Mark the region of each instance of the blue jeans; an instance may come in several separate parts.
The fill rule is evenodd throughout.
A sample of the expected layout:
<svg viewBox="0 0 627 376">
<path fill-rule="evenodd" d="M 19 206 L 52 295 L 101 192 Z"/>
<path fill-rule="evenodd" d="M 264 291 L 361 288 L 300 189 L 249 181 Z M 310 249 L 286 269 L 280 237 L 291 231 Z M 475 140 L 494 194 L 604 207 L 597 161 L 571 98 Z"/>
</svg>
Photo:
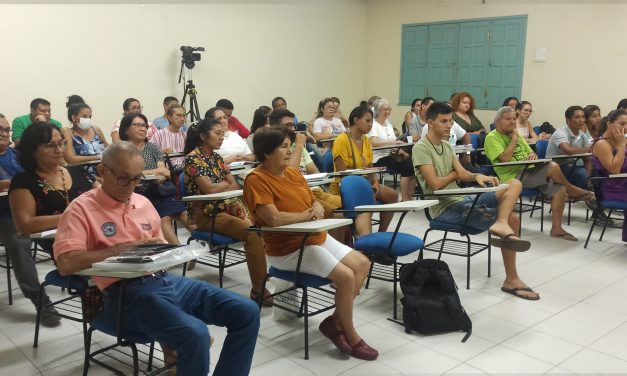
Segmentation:
<svg viewBox="0 0 627 376">
<path fill-rule="evenodd" d="M 572 184 L 580 188 L 585 190 L 589 190 L 587 180 L 588 176 L 587 172 L 583 166 L 575 166 L 574 169 L 572 164 L 562 164 L 560 166 L 561 170 L 568 181 Z M 570 171 L 572 167 L 572 172 Z"/>
<path fill-rule="evenodd" d="M 222 375 L 249 375 L 259 327 L 259 308 L 253 301 L 233 292 L 213 286 L 208 283 L 166 273 L 161 276 L 150 276 L 131 281 L 127 284 L 124 306 L 124 329 L 141 333 L 154 340 L 174 348 L 177 353 L 177 375 L 207 375 L 209 371 L 209 355 L 210 337 L 207 324 L 226 327 L 228 332 L 213 374 L 217 376 Z M 112 325 L 117 325 L 117 311 L 120 281 L 105 290 L 104 310 L 101 314 L 105 320 Z"/>
<path fill-rule="evenodd" d="M 498 203 L 495 192 L 490 192 L 481 194 L 467 222 L 466 227 L 481 232 L 488 230 L 496 221 Z M 451 224 L 462 225 L 469 213 L 474 200 L 474 196 L 467 196 L 462 200 L 451 205 L 437 217 L 438 221 Z"/>
<path fill-rule="evenodd" d="M 323 166 L 322 155 L 317 145 L 313 143 L 306 143 L 306 149 L 308 153 L 314 152 L 311 155 L 312 160 L 318 169 L 318 170 L 322 172 L 323 171 Z"/>
</svg>

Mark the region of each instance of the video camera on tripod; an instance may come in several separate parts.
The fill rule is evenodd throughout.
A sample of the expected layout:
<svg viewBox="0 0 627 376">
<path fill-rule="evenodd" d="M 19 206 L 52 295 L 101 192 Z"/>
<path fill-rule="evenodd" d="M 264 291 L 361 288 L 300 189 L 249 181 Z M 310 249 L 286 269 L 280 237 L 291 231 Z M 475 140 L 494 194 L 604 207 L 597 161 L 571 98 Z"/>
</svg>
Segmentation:
<svg viewBox="0 0 627 376">
<path fill-rule="evenodd" d="M 181 46 L 180 49 L 182 53 L 180 72 L 178 82 L 181 83 L 184 67 L 191 71 L 194 67 L 195 67 L 195 62 L 202 60 L 200 52 L 206 51 L 204 47 L 199 47 Z M 191 77 L 191 72 L 190 73 L 190 78 L 184 85 L 184 94 L 180 105 L 184 105 L 188 95 L 190 100 L 189 110 L 187 115 L 190 115 L 190 121 L 193 123 L 200 120 L 200 116 L 196 94 L 197 93 L 196 88 Z"/>
</svg>

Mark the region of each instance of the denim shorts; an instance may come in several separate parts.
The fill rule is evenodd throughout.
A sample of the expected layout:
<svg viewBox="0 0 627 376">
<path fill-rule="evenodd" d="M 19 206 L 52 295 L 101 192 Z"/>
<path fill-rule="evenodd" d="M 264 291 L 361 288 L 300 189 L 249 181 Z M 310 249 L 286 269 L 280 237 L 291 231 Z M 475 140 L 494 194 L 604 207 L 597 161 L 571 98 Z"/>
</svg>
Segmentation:
<svg viewBox="0 0 627 376">
<path fill-rule="evenodd" d="M 467 222 L 467 227 L 479 231 L 487 231 L 496 221 L 498 203 L 495 192 L 488 192 L 482 194 L 479 198 Z M 467 196 L 462 200 L 449 206 L 437 219 L 438 221 L 453 224 L 462 225 L 468 214 L 472 206 L 475 196 Z"/>
</svg>

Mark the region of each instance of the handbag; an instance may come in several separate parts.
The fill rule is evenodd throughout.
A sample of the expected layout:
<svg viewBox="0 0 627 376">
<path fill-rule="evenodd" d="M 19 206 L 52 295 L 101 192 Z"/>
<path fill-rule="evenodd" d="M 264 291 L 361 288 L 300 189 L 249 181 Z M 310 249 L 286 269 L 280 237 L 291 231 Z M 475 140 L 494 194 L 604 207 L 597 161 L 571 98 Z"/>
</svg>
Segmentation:
<svg viewBox="0 0 627 376">
<path fill-rule="evenodd" d="M 155 184 L 153 189 L 153 193 L 157 196 L 163 198 L 171 197 L 176 195 L 177 194 L 177 190 L 176 186 L 169 180 L 161 184 Z"/>
</svg>

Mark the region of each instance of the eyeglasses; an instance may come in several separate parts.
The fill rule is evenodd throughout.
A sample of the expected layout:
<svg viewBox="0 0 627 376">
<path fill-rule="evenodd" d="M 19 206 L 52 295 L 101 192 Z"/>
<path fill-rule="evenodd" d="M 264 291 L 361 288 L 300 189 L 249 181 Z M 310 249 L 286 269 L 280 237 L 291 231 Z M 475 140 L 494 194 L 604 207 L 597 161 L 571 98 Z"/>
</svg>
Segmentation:
<svg viewBox="0 0 627 376">
<path fill-rule="evenodd" d="M 114 170 L 107 166 L 103 164 L 104 167 L 108 169 L 111 173 L 117 180 L 117 184 L 124 187 L 128 186 L 132 183 L 135 184 L 144 183 L 145 181 L 145 176 L 142 174 L 139 176 L 134 177 L 122 176 L 117 175 L 114 171 Z"/>
<path fill-rule="evenodd" d="M 62 151 L 65 150 L 65 149 L 67 145 L 67 141 L 66 140 L 62 140 L 56 143 L 54 142 L 49 142 L 49 143 L 42 145 L 50 151 L 55 151 L 57 148 Z"/>
<path fill-rule="evenodd" d="M 145 123 L 133 123 L 130 125 L 137 128 L 141 127 L 147 129 L 148 129 L 148 125 Z"/>
<path fill-rule="evenodd" d="M 143 106 L 133 106 L 128 108 L 128 111 L 137 111 L 137 110 L 141 111 L 143 110 Z"/>
<path fill-rule="evenodd" d="M 10 128 L 0 128 L 0 134 L 5 134 L 10 135 L 10 134 L 12 131 L 13 130 L 9 127 Z"/>
</svg>

